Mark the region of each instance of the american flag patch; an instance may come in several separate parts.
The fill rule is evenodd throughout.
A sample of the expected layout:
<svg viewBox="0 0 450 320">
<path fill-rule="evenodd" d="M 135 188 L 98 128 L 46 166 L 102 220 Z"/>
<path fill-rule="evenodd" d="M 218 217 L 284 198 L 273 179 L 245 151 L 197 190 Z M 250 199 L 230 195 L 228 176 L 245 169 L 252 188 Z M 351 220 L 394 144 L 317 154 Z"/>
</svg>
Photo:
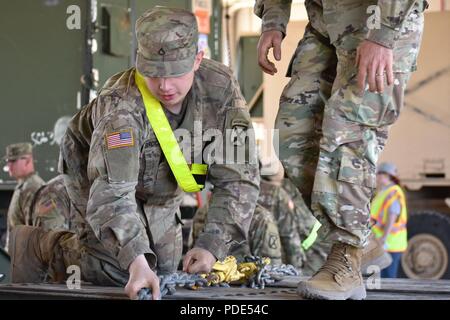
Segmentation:
<svg viewBox="0 0 450 320">
<path fill-rule="evenodd" d="M 118 132 L 111 133 L 106 135 L 106 139 L 107 149 L 112 149 L 131 146 L 134 146 L 134 140 L 132 132 L 132 129 L 129 129 L 129 130 Z"/>
</svg>

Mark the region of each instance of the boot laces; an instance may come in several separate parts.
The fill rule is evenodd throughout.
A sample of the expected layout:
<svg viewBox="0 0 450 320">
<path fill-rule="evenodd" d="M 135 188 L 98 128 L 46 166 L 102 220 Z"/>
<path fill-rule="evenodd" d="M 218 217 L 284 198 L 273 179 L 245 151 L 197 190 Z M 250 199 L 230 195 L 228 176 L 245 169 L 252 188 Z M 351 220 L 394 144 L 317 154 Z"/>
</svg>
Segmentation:
<svg viewBox="0 0 450 320">
<path fill-rule="evenodd" d="M 341 244 L 336 244 L 333 248 L 329 255 L 325 264 L 320 268 L 318 272 L 325 272 L 329 273 L 333 275 L 337 275 L 342 276 L 348 273 L 353 271 L 352 266 L 350 260 L 350 254 L 346 253 L 345 246 L 339 245 Z"/>
</svg>

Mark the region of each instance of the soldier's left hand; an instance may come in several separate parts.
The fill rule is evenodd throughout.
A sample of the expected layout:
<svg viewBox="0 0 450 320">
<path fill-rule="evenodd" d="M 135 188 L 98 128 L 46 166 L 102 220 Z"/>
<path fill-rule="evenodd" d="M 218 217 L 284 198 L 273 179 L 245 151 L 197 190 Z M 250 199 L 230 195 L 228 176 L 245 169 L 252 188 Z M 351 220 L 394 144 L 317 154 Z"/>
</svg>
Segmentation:
<svg viewBox="0 0 450 320">
<path fill-rule="evenodd" d="M 366 78 L 369 85 L 369 90 L 372 92 L 377 92 L 382 93 L 384 90 L 384 82 L 386 77 L 388 87 L 394 83 L 393 68 L 393 50 L 365 39 L 357 49 L 356 64 L 358 68 L 358 75 L 357 79 L 359 88 L 362 93 L 365 89 L 366 83 Z"/>
<path fill-rule="evenodd" d="M 206 273 L 210 272 L 216 260 L 215 256 L 207 250 L 200 248 L 193 248 L 187 252 L 183 260 L 183 271 L 191 273 Z"/>
</svg>

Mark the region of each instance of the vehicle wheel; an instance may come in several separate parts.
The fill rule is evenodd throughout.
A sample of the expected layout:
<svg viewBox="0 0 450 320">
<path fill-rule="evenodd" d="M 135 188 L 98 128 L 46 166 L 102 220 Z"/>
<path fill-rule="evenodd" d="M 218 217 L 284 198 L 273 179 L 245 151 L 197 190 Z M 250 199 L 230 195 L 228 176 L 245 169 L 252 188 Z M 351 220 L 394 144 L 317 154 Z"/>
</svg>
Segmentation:
<svg viewBox="0 0 450 320">
<path fill-rule="evenodd" d="M 450 279 L 450 266 L 449 262 L 450 252 L 450 216 L 437 212 L 419 212 L 411 215 L 408 220 L 408 250 L 402 255 L 401 266 L 399 272 L 399 276 L 415 279 Z"/>
</svg>

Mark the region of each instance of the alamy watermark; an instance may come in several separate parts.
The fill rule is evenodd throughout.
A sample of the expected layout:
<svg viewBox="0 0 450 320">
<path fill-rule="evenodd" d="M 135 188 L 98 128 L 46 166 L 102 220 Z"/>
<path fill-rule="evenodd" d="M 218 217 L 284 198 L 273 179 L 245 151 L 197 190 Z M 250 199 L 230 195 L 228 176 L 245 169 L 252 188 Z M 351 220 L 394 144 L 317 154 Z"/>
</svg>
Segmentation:
<svg viewBox="0 0 450 320">
<path fill-rule="evenodd" d="M 366 23 L 367 28 L 370 30 L 376 29 L 380 29 L 381 27 L 381 8 L 377 5 L 372 5 L 367 8 L 366 13 L 370 15 L 367 20 Z"/>
<path fill-rule="evenodd" d="M 192 131 L 182 128 L 174 129 L 174 134 L 186 161 L 189 163 L 222 164 L 229 165 L 243 165 L 245 164 L 258 165 L 261 146 L 256 145 L 255 131 L 253 128 L 249 128 L 238 126 L 222 131 L 215 128 L 211 128 L 203 130 L 202 125 L 202 121 L 194 121 L 194 130 Z M 268 153 L 273 152 L 278 155 L 278 130 L 270 129 L 263 132 L 259 131 L 259 135 L 272 136 L 273 140 L 273 147 L 266 153 L 271 159 L 274 155 Z M 173 157 L 176 165 L 178 159 L 183 162 L 183 158 Z M 172 151 L 177 153 L 177 150 Z"/>
<path fill-rule="evenodd" d="M 77 265 L 71 265 L 67 267 L 66 272 L 69 275 L 66 281 L 67 288 L 71 290 L 80 290 L 81 288 L 81 270 L 79 266 Z"/>
<path fill-rule="evenodd" d="M 69 15 L 66 20 L 66 27 L 70 30 L 81 30 L 81 10 L 79 6 L 77 5 L 71 5 L 67 7 L 66 13 Z"/>
<path fill-rule="evenodd" d="M 371 275 L 366 279 L 366 288 L 370 290 L 380 290 L 381 288 L 381 271 L 379 266 L 375 265 L 370 265 L 367 269 L 367 273 Z"/>
</svg>

